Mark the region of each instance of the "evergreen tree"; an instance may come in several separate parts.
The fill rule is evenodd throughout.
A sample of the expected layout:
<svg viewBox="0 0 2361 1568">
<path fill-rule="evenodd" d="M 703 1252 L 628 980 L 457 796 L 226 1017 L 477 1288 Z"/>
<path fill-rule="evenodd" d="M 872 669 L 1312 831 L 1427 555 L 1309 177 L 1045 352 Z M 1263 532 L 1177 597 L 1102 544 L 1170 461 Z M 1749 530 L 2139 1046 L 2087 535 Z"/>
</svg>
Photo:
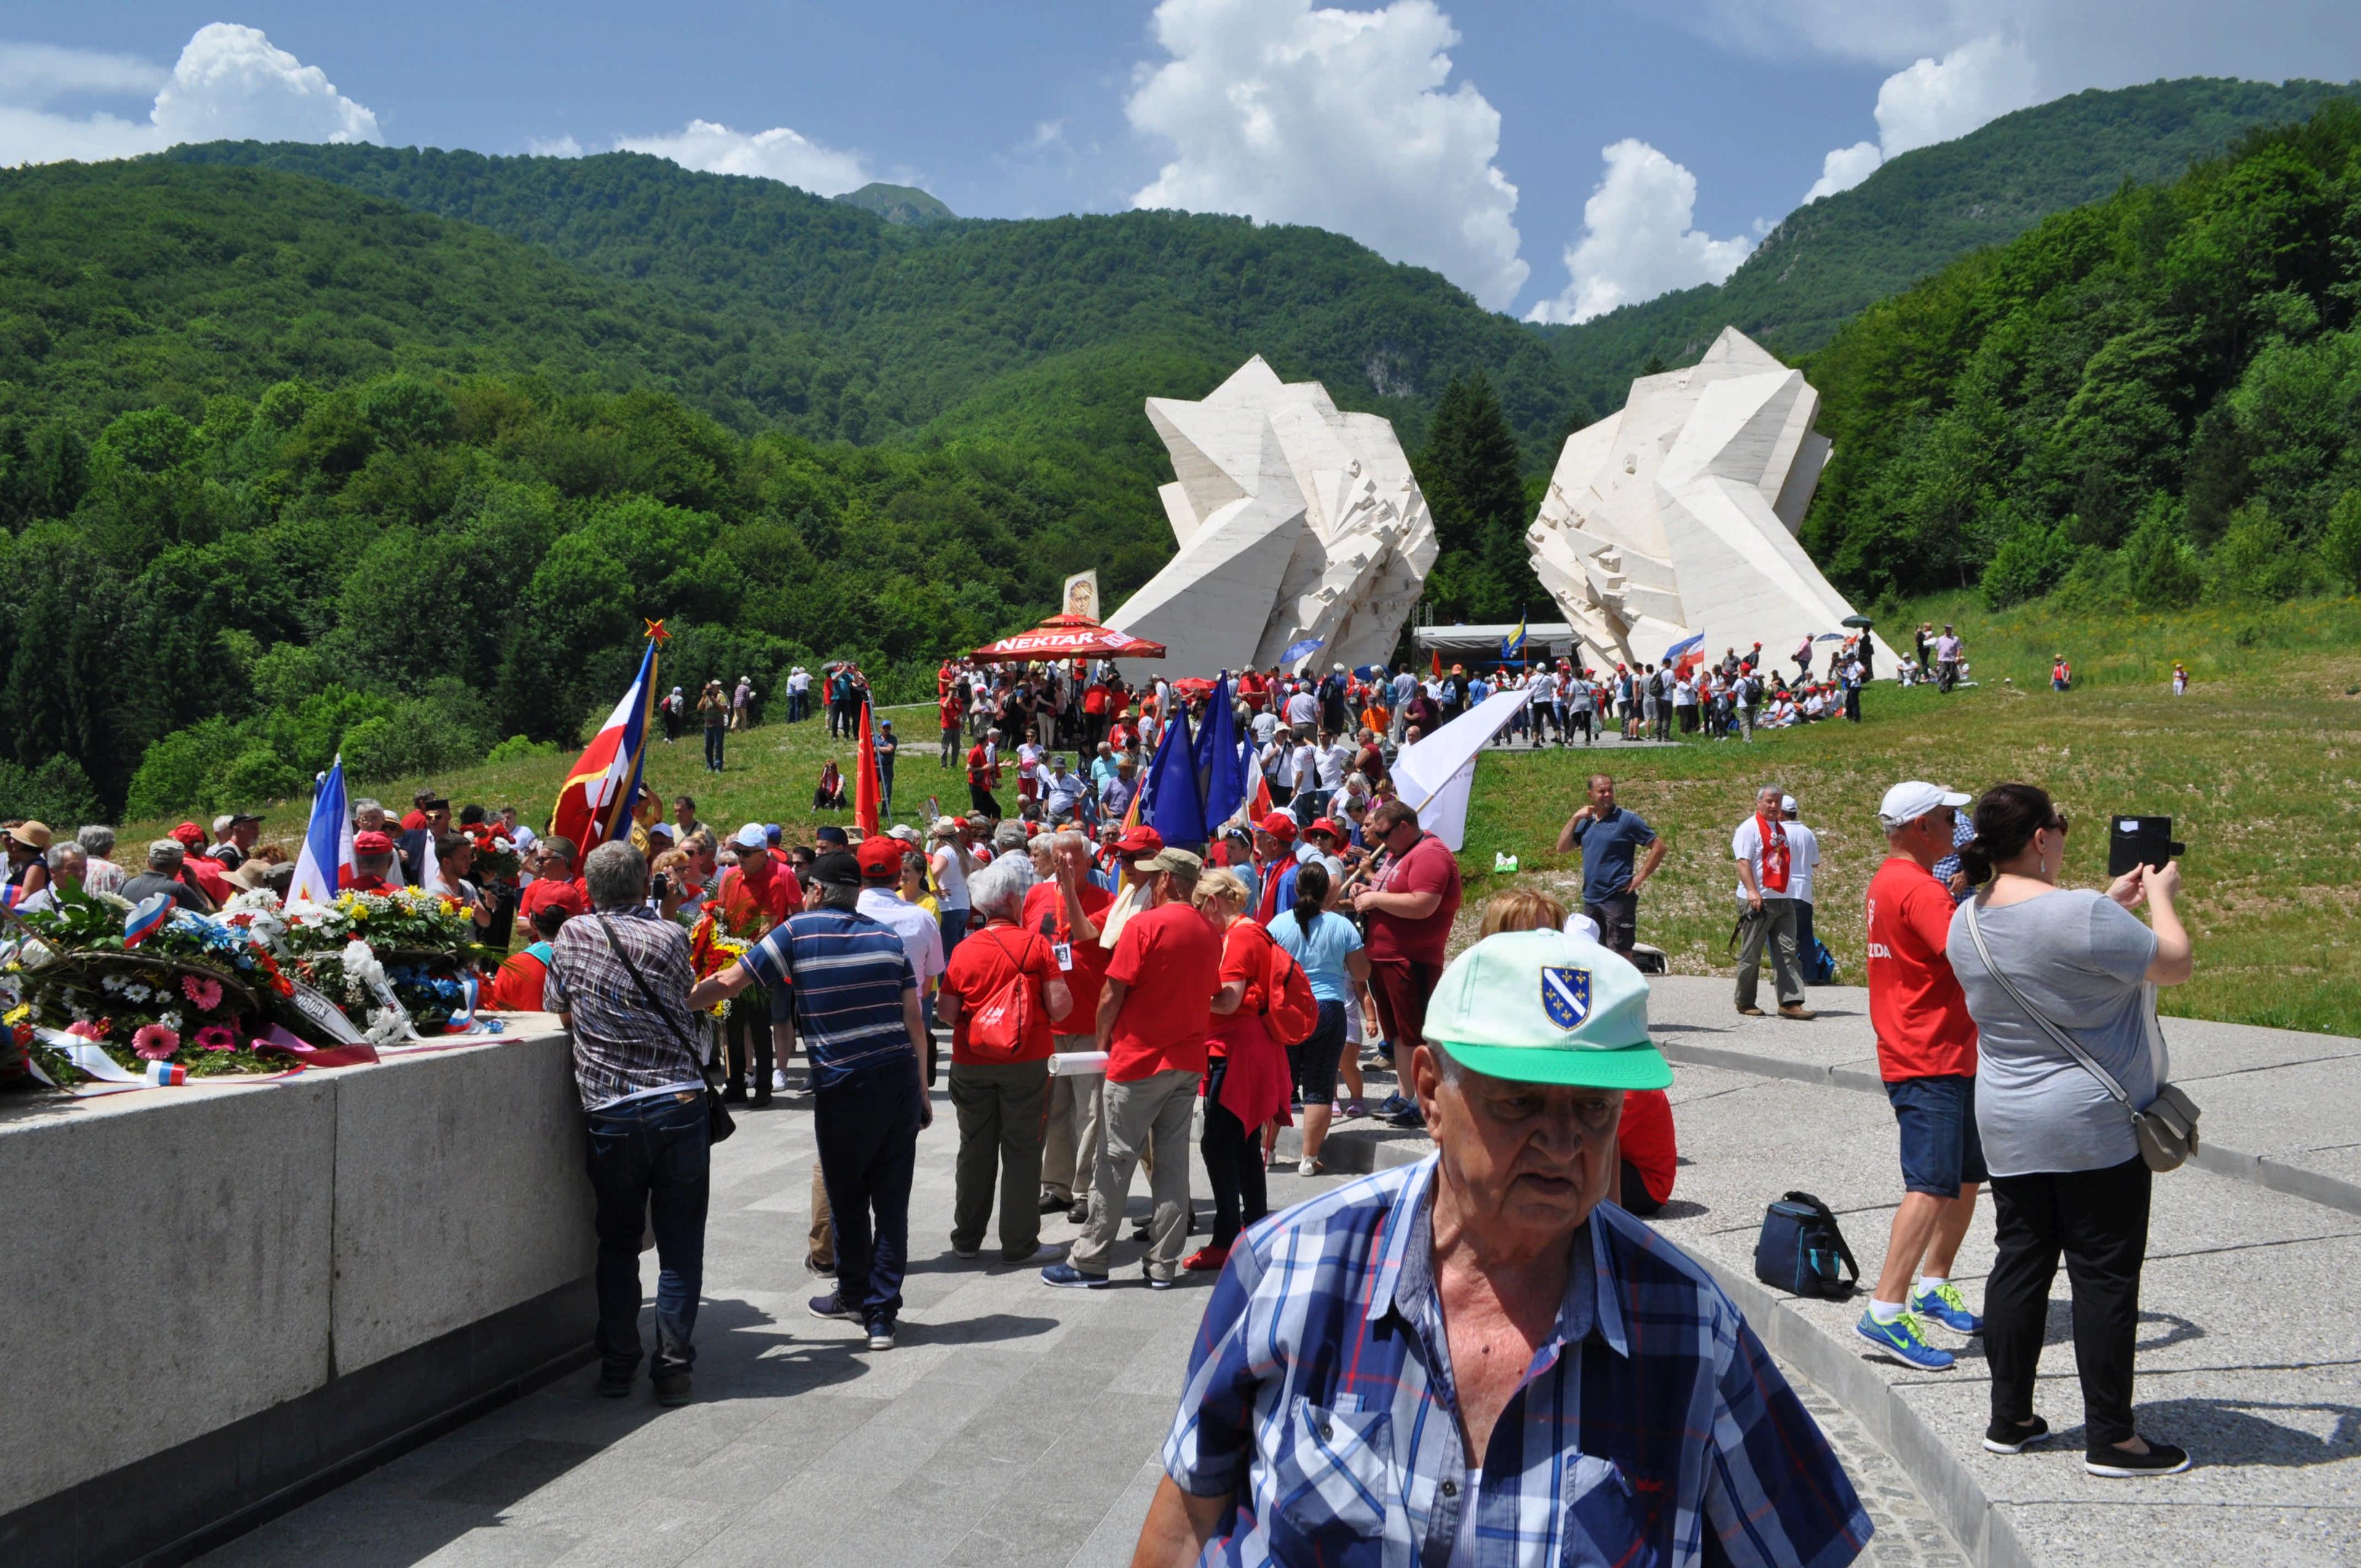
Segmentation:
<svg viewBox="0 0 2361 1568">
<path fill-rule="evenodd" d="M 1424 594 L 1439 619 L 1477 622 L 1515 621 L 1522 612 L 1541 616 L 1548 601 L 1532 575 L 1523 537 L 1528 516 L 1517 438 L 1488 378 L 1480 370 L 1466 378 L 1453 378 L 1438 400 L 1426 444 L 1412 465 L 1435 521 L 1439 552 Z"/>
</svg>

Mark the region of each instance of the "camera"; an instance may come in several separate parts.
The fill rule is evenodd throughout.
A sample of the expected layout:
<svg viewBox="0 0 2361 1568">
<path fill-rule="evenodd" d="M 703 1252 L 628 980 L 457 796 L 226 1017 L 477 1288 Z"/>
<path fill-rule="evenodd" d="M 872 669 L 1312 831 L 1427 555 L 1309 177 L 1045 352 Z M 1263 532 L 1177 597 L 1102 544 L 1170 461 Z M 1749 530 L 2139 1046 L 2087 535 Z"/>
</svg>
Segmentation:
<svg viewBox="0 0 2361 1568">
<path fill-rule="evenodd" d="M 2184 852 L 2187 846 L 2172 839 L 2173 819 L 2169 817 L 2117 816 L 2111 818 L 2112 825 L 2108 872 L 2110 878 L 2118 878 L 2143 863 L 2159 869 Z"/>
<path fill-rule="evenodd" d="M 654 903 L 661 904 L 669 896 L 670 888 L 668 875 L 659 872 L 653 879 L 652 896 Z"/>
</svg>

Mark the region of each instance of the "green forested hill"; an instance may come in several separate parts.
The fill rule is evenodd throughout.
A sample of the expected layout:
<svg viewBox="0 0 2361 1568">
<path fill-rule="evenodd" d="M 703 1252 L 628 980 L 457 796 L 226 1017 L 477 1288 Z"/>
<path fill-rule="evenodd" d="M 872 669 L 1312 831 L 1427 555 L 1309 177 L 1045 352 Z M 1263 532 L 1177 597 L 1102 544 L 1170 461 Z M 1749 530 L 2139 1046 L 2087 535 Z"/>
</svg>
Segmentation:
<svg viewBox="0 0 2361 1568">
<path fill-rule="evenodd" d="M 2338 100 L 2301 125 L 2250 133 L 2232 151 L 2168 185 L 2139 187 L 2049 218 L 2013 242 L 1957 262 L 1846 325 L 1806 368 L 1825 397 L 1822 425 L 1836 449 L 1803 531 L 1804 543 L 1838 581 L 1865 594 L 1980 586 L 2000 606 L 2056 588 L 2093 600 L 2174 606 L 2199 598 L 2269 603 L 2320 587 L 2361 587 L 2361 106 Z"/>
<path fill-rule="evenodd" d="M 697 309 L 778 329 L 793 345 L 745 393 L 803 434 L 871 442 L 926 436 L 949 413 L 963 427 L 1012 388 L 1035 410 L 1055 405 L 1076 433 L 1098 436 L 1113 419 L 1145 428 L 1140 404 L 1148 395 L 1198 396 L 1254 352 L 1286 377 L 1320 378 L 1343 407 L 1388 414 L 1414 448 L 1427 411 L 1453 376 L 1488 373 L 1535 466 L 1545 465 L 1566 429 L 1591 417 L 1542 343 L 1432 271 L 1389 263 L 1353 240 L 1317 229 L 1171 211 L 907 226 L 770 181 L 691 172 L 662 159 L 625 152 L 568 160 L 355 146 L 237 143 L 176 148 L 172 160 L 276 168 L 306 174 L 542 245 L 586 269 L 644 282 Z M 1162 378 L 1179 355 L 1202 363 L 1208 378 L 1185 386 Z M 1071 362 L 1080 384 L 1062 389 L 1060 369 Z"/>
<path fill-rule="evenodd" d="M 2199 77 L 2110 91 L 2092 90 L 2000 117 L 1964 137 L 1900 155 L 1850 190 L 1819 200 L 1789 214 L 1727 281 L 1664 295 L 1575 326 L 1542 329 L 1577 395 L 1603 410 L 1619 405 L 1630 380 L 1653 357 L 1671 366 L 1693 362 L 1724 325 L 1735 324 L 1775 352 L 1796 356 L 1822 347 L 1839 325 L 1872 303 L 1977 249 L 2013 239 L 2049 214 L 2109 196 L 2125 183 L 2171 180 L 2255 126 L 2305 120 L 2331 97 L 2361 93 L 2361 84 L 2269 83 Z"/>
<path fill-rule="evenodd" d="M 760 322 L 718 316 L 642 285 L 596 275 L 529 245 L 311 179 L 275 171 L 143 162 L 35 167 L 0 171 L 0 418 L 60 416 L 91 434 L 116 411 L 161 404 L 198 418 L 208 396 L 253 393 L 289 376 L 335 385 L 401 368 L 457 376 L 489 371 L 539 373 L 561 387 L 674 391 L 742 426 L 760 424 L 766 411 L 744 393 L 749 367 L 777 357 L 783 334 Z"/>
</svg>

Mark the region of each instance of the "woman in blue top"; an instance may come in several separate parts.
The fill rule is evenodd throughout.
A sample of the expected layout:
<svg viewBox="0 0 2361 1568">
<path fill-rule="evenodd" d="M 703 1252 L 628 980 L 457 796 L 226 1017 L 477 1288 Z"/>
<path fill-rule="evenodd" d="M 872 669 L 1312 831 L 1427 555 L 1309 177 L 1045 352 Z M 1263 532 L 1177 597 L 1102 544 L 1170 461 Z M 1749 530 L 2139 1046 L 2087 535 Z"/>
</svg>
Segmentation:
<svg viewBox="0 0 2361 1568">
<path fill-rule="evenodd" d="M 1368 964 L 1359 930 L 1351 920 L 1324 907 L 1331 894 L 1331 879 L 1326 867 L 1316 861 L 1301 864 L 1297 872 L 1295 902 L 1291 909 L 1269 921 L 1270 937 L 1302 968 L 1318 1007 L 1318 1023 L 1309 1038 L 1289 1049 L 1304 1113 L 1300 1177 L 1322 1174 L 1324 1169 L 1318 1157 L 1330 1124 L 1340 1058 L 1345 1037 L 1347 1003 L 1367 980 Z"/>
</svg>

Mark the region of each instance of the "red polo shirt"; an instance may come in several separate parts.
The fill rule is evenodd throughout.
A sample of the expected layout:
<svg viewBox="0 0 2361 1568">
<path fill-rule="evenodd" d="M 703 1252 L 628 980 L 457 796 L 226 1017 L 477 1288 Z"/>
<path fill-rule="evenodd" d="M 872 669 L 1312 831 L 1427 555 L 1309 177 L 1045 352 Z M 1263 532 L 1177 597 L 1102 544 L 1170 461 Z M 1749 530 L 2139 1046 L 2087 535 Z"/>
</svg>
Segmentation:
<svg viewBox="0 0 2361 1568">
<path fill-rule="evenodd" d="M 1112 1025 L 1108 1075 L 1110 1081 L 1133 1082 L 1169 1069 L 1202 1073 L 1207 1060 L 1205 1043 L 1211 1022 L 1210 1002 L 1217 984 L 1223 948 L 1221 936 L 1188 904 L 1167 904 L 1140 913 L 1125 925 L 1106 973 L 1130 988 Z"/>
<path fill-rule="evenodd" d="M 1928 871 L 1906 857 L 1892 856 L 1874 873 L 1867 892 L 1867 985 L 1882 1077 L 1886 1082 L 1922 1077 L 1974 1075 L 1977 1066 L 1977 1031 L 1946 951 L 1955 905 L 1949 892 Z"/>
</svg>

